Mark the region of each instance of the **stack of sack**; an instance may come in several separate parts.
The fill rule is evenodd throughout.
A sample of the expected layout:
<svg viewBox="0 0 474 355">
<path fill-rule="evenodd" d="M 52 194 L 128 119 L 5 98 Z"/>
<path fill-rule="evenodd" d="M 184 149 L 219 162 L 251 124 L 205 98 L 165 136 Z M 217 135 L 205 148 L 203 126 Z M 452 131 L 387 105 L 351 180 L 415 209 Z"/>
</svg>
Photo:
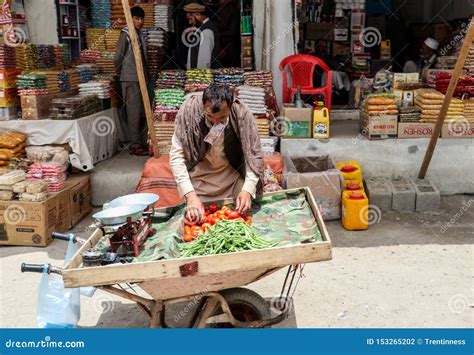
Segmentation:
<svg viewBox="0 0 474 355">
<path fill-rule="evenodd" d="M 361 112 L 366 114 L 370 116 L 375 115 L 398 115 L 399 111 L 398 112 L 397 100 L 394 94 L 369 94 L 363 104 L 361 110 Z"/>
<path fill-rule="evenodd" d="M 117 29 L 121 29 L 125 27 L 126 25 L 126 21 L 125 16 L 123 11 L 122 2 L 121 0 L 110 0 L 111 8 L 111 19 L 112 27 Z M 132 5 L 130 0 L 128 5 Z"/>
<path fill-rule="evenodd" d="M 114 29 L 110 28 L 112 29 L 107 29 L 105 33 L 105 41 L 106 49 L 109 51 L 115 51 L 117 43 L 119 39 L 121 31 L 120 29 Z"/>
<path fill-rule="evenodd" d="M 26 176 L 25 171 L 16 170 L 7 173 L 0 176 L 0 201 L 10 201 L 14 199 L 15 195 L 13 191 L 13 186 L 16 184 L 25 180 Z"/>
<path fill-rule="evenodd" d="M 91 2 L 91 19 L 92 27 L 97 28 L 106 28 L 110 27 L 110 22 L 112 13 L 111 12 L 111 5 L 109 0 L 95 0 Z"/>
<path fill-rule="evenodd" d="M 44 180 L 40 179 L 33 179 L 31 180 L 24 180 L 13 185 L 13 193 L 18 194 L 19 201 L 34 202 L 40 202 L 45 201 L 48 197 L 48 182 Z"/>
<path fill-rule="evenodd" d="M 106 35 L 106 31 L 108 30 L 101 28 L 89 28 L 87 29 L 86 30 L 86 36 L 87 48 L 92 50 L 105 51 L 106 49 L 106 40 L 105 42 Z"/>
<path fill-rule="evenodd" d="M 464 116 L 467 121 L 471 123 L 474 123 L 474 99 L 464 100 Z"/>
<path fill-rule="evenodd" d="M 27 179 L 33 179 L 46 180 L 48 185 L 48 190 L 51 192 L 58 192 L 63 190 L 65 185 L 66 178 L 65 171 L 65 166 L 57 162 L 43 162 L 41 163 L 36 163 L 30 166 L 27 175 Z"/>
<path fill-rule="evenodd" d="M 101 54 L 97 59 L 96 63 L 99 69 L 101 74 L 115 74 L 116 72 L 114 64 L 114 59 L 115 53 L 113 52 L 105 51 L 101 53 Z"/>
<path fill-rule="evenodd" d="M 100 51 L 88 49 L 84 49 L 86 50 L 81 51 L 80 56 L 80 63 L 83 64 L 95 64 L 97 63 L 97 59 L 100 57 L 101 53 Z"/>
<path fill-rule="evenodd" d="M 156 85 L 157 88 L 184 88 L 186 79 L 186 72 L 183 70 L 166 70 L 159 73 Z"/>
<path fill-rule="evenodd" d="M 166 32 L 170 32 L 171 30 L 171 22 L 173 9 L 173 5 L 169 4 L 156 4 L 154 10 L 154 27 L 158 27 L 163 28 Z"/>
<path fill-rule="evenodd" d="M 33 75 L 44 76 L 46 79 L 46 89 L 48 90 L 48 94 L 60 93 L 60 89 L 58 77 L 59 72 L 57 71 L 34 71 L 30 73 Z"/>
<path fill-rule="evenodd" d="M 76 70 L 79 76 L 79 82 L 82 83 L 86 83 L 92 80 L 93 80 L 94 76 L 98 74 L 99 72 L 99 68 L 94 64 L 82 64 L 76 66 Z"/>
<path fill-rule="evenodd" d="M 465 63 L 464 68 L 465 69 L 469 71 L 474 71 L 474 45 L 471 45 L 471 47 L 467 58 Z"/>
<path fill-rule="evenodd" d="M 266 114 L 267 108 L 265 101 L 265 91 L 263 88 L 252 86 L 246 86 L 244 85 L 237 88 L 238 92 L 238 96 L 239 100 L 245 103 L 253 114 Z"/>
<path fill-rule="evenodd" d="M 25 156 L 25 151 L 27 136 L 21 133 L 0 133 L 0 167 L 5 167 L 9 165 L 11 160 Z"/>
<path fill-rule="evenodd" d="M 107 82 L 94 80 L 96 81 L 92 81 L 85 83 L 79 84 L 79 95 L 83 96 L 87 96 L 94 95 L 100 98 L 101 99 L 109 99 L 110 97 L 110 86 Z"/>
<path fill-rule="evenodd" d="M 27 158 L 31 160 L 35 163 L 42 162 L 52 162 L 61 164 L 67 168 L 69 161 L 69 152 L 65 148 L 58 146 L 28 146 L 26 149 Z"/>
<path fill-rule="evenodd" d="M 152 81 L 156 81 L 158 74 L 163 67 L 166 61 L 166 53 L 168 45 L 168 41 L 166 33 L 161 29 L 150 29 L 147 34 L 146 42 L 147 44 L 146 48 L 147 52 L 147 63 L 149 71 Z"/>
<path fill-rule="evenodd" d="M 48 88 L 47 83 L 48 79 L 45 75 L 33 74 L 21 74 L 23 75 L 18 75 L 16 83 L 18 89 L 18 93 L 20 96 L 25 95 L 40 95 L 48 93 Z"/>
<path fill-rule="evenodd" d="M 201 69 L 191 69 L 186 71 L 186 80 L 185 89 L 186 93 L 200 91 L 204 91 L 210 84 L 214 82 L 212 70 L 207 68 Z"/>
<path fill-rule="evenodd" d="M 435 122 L 438 120 L 440 111 L 444 100 L 444 95 L 432 89 L 418 89 L 415 94 L 415 105 L 421 109 L 421 122 Z M 450 103 L 446 119 L 446 121 L 463 119 L 464 113 L 464 105 L 463 101 L 455 98 L 453 98 Z"/>
<path fill-rule="evenodd" d="M 242 85 L 244 81 L 243 72 L 242 68 L 224 68 L 220 69 L 217 69 L 213 71 L 214 78 L 214 82 L 220 84 L 232 87 L 236 87 Z"/>
<path fill-rule="evenodd" d="M 142 8 L 143 9 L 145 13 L 144 24 L 144 28 L 150 28 L 154 27 L 154 18 L 155 20 L 154 11 L 155 7 L 153 3 L 151 1 L 148 3 L 135 3 L 134 6 L 138 6 Z"/>
<path fill-rule="evenodd" d="M 415 122 L 419 122 L 421 117 L 421 110 L 419 107 L 413 106 L 409 106 L 411 107 L 404 107 L 400 108 L 400 112 L 399 116 L 400 122 L 411 123 Z"/>
</svg>

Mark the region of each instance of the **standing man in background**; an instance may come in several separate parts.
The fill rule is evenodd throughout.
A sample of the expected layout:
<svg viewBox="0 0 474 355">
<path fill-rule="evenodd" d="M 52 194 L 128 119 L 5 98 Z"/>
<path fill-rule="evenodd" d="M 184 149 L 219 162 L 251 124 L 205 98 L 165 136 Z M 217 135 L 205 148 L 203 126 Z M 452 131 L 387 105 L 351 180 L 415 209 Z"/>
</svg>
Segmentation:
<svg viewBox="0 0 474 355">
<path fill-rule="evenodd" d="M 129 141 L 131 154 L 136 155 L 148 155 L 147 138 L 147 128 L 144 107 L 138 78 L 137 69 L 130 36 L 128 28 L 126 26 L 122 31 L 117 43 L 114 61 L 116 71 L 120 79 L 122 91 L 122 96 L 124 103 L 126 134 Z M 138 40 L 145 74 L 145 78 L 148 83 L 149 77 L 147 70 L 145 42 L 141 33 L 144 23 L 145 11 L 141 8 L 135 5 L 131 10 L 134 26 L 136 30 Z"/>
<path fill-rule="evenodd" d="M 217 27 L 208 17 L 205 13 L 206 9 L 204 5 L 194 2 L 184 5 L 184 10 L 190 25 L 197 28 L 194 37 L 184 36 L 185 45 L 189 47 L 187 61 L 187 69 L 217 68 L 221 66 L 219 61 L 220 53 L 220 48 L 219 35 Z"/>
</svg>

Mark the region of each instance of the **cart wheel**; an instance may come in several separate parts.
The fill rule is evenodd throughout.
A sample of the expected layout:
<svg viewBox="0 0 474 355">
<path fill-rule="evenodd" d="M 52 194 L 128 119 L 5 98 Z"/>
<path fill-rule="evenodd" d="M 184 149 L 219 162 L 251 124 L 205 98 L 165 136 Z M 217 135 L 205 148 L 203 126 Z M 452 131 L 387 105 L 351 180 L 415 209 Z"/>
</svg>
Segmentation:
<svg viewBox="0 0 474 355">
<path fill-rule="evenodd" d="M 266 302 L 265 299 L 255 292 L 245 288 L 229 288 L 231 289 L 226 289 L 219 292 L 226 300 L 234 317 L 239 321 L 248 322 L 260 320 L 269 319 L 271 315 L 269 307 Z M 232 324 L 228 323 L 221 323 L 219 324 L 213 324 L 209 327 L 218 328 L 233 328 Z M 223 314 L 220 306 L 213 312 L 212 316 Z"/>
</svg>

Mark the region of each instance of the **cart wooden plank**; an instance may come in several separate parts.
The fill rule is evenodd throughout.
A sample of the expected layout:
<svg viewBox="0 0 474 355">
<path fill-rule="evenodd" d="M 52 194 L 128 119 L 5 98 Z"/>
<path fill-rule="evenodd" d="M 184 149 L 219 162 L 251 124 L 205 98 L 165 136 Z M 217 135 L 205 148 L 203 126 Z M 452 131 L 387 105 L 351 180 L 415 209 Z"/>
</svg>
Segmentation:
<svg viewBox="0 0 474 355">
<path fill-rule="evenodd" d="M 142 282 L 152 280 L 181 278 L 180 267 L 193 262 L 198 262 L 198 272 L 193 276 L 188 277 L 213 275 L 223 273 L 245 271 L 251 271 L 259 269 L 271 269 L 296 264 L 331 260 L 332 256 L 330 242 L 312 243 L 250 251 L 188 258 L 126 264 L 116 264 L 105 266 L 70 269 L 65 269 L 62 273 L 65 287 L 76 287 L 110 285 L 129 282 Z"/>
<path fill-rule="evenodd" d="M 260 270 L 243 271 L 239 271 L 201 276 L 202 275 L 175 279 L 165 279 L 153 280 L 142 282 L 139 286 L 151 296 L 154 300 L 164 300 L 177 298 L 186 296 L 203 294 L 209 292 L 216 292 L 224 289 L 244 286 L 257 280 L 264 276 L 270 275 L 267 269 L 258 269 Z M 272 272 L 279 270 L 279 269 L 272 269 Z"/>
<path fill-rule="evenodd" d="M 264 274 L 289 265 L 332 260 L 331 241 L 316 203 L 309 189 L 304 187 L 308 202 L 311 207 L 323 241 L 257 250 L 189 258 L 183 258 L 126 264 L 116 264 L 97 267 L 81 268 L 82 261 L 81 252 L 95 246 L 103 236 L 99 229 L 92 234 L 86 244 L 82 246 L 62 272 L 65 287 L 78 287 L 112 285 L 122 283 L 162 283 L 170 290 L 176 287 L 183 287 L 183 284 L 188 284 L 192 288 L 197 288 L 194 280 L 220 278 L 229 284 L 228 279 L 234 277 L 239 278 L 246 273 L 252 273 L 251 280 L 239 280 L 247 284 L 254 281 Z M 198 262 L 198 271 L 191 276 L 181 277 L 180 267 L 191 263 Z M 292 189 L 285 192 L 297 192 L 303 189 Z M 226 203 L 233 202 L 232 198 L 221 202 Z M 189 290 L 185 290 L 188 295 L 194 293 Z M 282 192 L 267 193 L 266 195 L 272 195 Z M 165 208 L 157 210 L 164 213 Z"/>
</svg>

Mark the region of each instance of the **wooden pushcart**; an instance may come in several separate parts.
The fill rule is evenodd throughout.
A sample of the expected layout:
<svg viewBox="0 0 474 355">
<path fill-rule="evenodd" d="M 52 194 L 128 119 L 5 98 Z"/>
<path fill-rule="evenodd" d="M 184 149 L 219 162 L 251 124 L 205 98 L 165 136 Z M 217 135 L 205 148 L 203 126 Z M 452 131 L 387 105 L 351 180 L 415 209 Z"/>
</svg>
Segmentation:
<svg viewBox="0 0 474 355">
<path fill-rule="evenodd" d="M 294 265 L 330 260 L 332 256 L 330 239 L 320 213 L 309 189 L 305 189 L 306 198 L 321 232 L 322 241 L 267 249 L 198 257 L 126 264 L 116 264 L 105 266 L 83 268 L 81 253 L 95 246 L 103 236 L 101 230 L 97 229 L 77 252 L 65 268 L 59 271 L 62 275 L 65 287 L 75 287 L 94 286 L 118 296 L 134 301 L 150 318 L 150 327 L 165 327 L 164 310 L 166 305 L 184 301 L 199 300 L 199 306 L 193 322 L 193 327 L 205 327 L 225 324 L 237 327 L 265 327 L 282 321 L 287 315 L 288 307 L 282 305 L 283 311 L 273 318 L 263 319 L 262 315 L 267 313 L 259 311 L 257 295 L 251 291 L 240 287 L 261 279 L 287 266 L 296 272 Z M 125 290 L 116 286 L 124 283 L 136 284 L 151 297 L 143 297 Z"/>
</svg>

